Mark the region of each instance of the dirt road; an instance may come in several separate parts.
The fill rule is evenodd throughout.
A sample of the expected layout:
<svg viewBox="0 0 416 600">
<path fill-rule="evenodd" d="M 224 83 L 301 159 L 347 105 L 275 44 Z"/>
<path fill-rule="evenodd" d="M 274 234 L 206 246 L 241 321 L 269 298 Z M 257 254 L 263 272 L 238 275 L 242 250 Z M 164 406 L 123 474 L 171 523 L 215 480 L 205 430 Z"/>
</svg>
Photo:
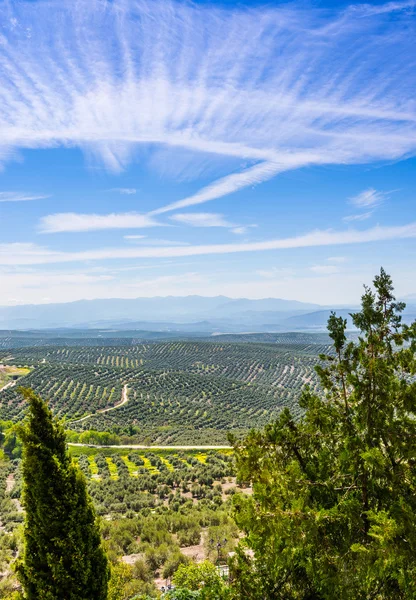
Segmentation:
<svg viewBox="0 0 416 600">
<path fill-rule="evenodd" d="M 93 414 L 89 414 L 79 419 L 68 421 L 68 423 L 75 423 L 82 422 L 88 419 L 97 414 L 102 414 L 119 408 L 128 402 L 128 388 L 125 384 L 122 390 L 121 401 L 117 404 L 111 407 L 99 410 Z"/>
</svg>

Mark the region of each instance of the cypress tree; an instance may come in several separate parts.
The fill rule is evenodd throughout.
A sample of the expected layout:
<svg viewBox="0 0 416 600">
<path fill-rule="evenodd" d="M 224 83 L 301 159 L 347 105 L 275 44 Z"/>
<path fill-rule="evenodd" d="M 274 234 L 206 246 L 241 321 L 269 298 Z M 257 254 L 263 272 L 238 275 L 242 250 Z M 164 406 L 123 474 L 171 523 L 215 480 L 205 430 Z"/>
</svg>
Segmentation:
<svg viewBox="0 0 416 600">
<path fill-rule="evenodd" d="M 52 415 L 46 404 L 31 389 L 20 389 L 29 404 L 28 422 L 18 432 L 23 442 L 23 505 L 25 509 L 24 538 L 24 553 L 17 567 L 17 573 L 24 589 L 24 597 L 29 600 L 106 600 L 109 571 L 106 555 L 102 547 L 93 506 L 87 491 L 84 477 L 68 456 L 63 427 Z"/>
</svg>

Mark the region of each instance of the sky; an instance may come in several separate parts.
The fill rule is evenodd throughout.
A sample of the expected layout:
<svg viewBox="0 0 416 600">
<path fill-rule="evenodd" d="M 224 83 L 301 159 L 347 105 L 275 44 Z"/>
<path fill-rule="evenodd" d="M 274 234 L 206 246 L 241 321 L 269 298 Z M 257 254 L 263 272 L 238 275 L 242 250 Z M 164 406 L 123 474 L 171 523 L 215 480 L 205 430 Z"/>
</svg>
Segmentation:
<svg viewBox="0 0 416 600">
<path fill-rule="evenodd" d="M 30 0 L 19 2 L 3 0 L 0 4 L 0 305 L 59 302 L 81 299 L 199 294 L 254 298 L 275 297 L 327 304 L 354 304 L 382 265 L 392 276 L 399 297 L 416 294 L 416 3 L 412 1 L 355 3 L 341 2 L 180 2 L 160 0 Z"/>
</svg>

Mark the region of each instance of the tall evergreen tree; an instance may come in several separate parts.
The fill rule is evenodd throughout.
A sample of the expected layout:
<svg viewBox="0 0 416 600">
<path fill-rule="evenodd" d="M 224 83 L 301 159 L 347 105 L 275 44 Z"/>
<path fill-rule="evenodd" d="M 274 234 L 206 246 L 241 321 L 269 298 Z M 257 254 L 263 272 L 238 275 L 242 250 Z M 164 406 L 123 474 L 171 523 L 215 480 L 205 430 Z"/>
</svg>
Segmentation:
<svg viewBox="0 0 416 600">
<path fill-rule="evenodd" d="M 262 432 L 252 432 L 244 442 L 235 442 L 237 463 L 240 477 L 253 482 L 254 492 L 252 498 L 236 497 L 235 514 L 237 522 L 247 535 L 234 563 L 234 585 L 237 598 L 256 599 L 395 600 L 416 598 L 416 325 L 402 325 L 400 314 L 405 306 L 395 301 L 391 278 L 382 270 L 374 281 L 375 292 L 365 287 L 361 311 L 351 317 L 361 334 L 357 342 L 347 341 L 345 320 L 332 314 L 328 323 L 329 334 L 333 341 L 333 351 L 317 368 L 323 392 L 318 395 L 307 389 L 299 401 L 306 413 L 298 423 L 288 409 Z M 255 552 L 253 561 L 247 547 Z"/>
<path fill-rule="evenodd" d="M 16 569 L 27 600 L 106 600 L 109 569 L 106 556 L 102 547 L 93 507 L 87 492 L 85 480 L 78 468 L 72 463 L 66 448 L 64 429 L 52 415 L 45 403 L 31 389 L 22 389 L 22 394 L 29 404 L 28 422 L 18 430 L 23 443 L 23 505 L 25 509 L 24 538 L 24 553 Z"/>
</svg>

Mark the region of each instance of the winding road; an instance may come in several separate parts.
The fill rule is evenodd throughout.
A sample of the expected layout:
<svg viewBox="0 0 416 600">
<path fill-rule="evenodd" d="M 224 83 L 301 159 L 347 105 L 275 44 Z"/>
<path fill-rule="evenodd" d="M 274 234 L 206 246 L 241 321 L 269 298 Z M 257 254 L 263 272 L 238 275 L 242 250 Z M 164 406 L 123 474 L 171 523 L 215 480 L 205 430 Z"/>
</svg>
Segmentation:
<svg viewBox="0 0 416 600">
<path fill-rule="evenodd" d="M 95 413 L 91 413 L 79 419 L 73 420 L 68 421 L 67 423 L 77 423 L 82 422 L 98 414 L 102 414 L 119 408 L 128 402 L 128 388 L 125 384 L 122 390 L 121 401 L 117 404 L 111 407 L 99 410 Z"/>
<path fill-rule="evenodd" d="M 228 450 L 233 448 L 231 446 L 209 445 L 194 445 L 190 446 L 184 445 L 140 445 L 136 444 L 126 445 L 101 445 L 78 443 L 68 443 L 68 446 L 80 447 L 109 448 L 125 449 L 158 450 Z M 69 423 L 77 423 L 84 421 L 93 416 L 100 413 L 100 414 L 108 412 L 119 408 L 128 402 L 128 388 L 125 384 L 122 391 L 121 401 L 117 404 L 111 407 L 99 410 L 95 413 L 89 414 L 79 419 L 67 422 Z"/>
<path fill-rule="evenodd" d="M 14 387 L 16 384 L 16 380 L 12 380 L 7 383 L 2 387 L 0 388 L 0 392 L 12 387 Z"/>
</svg>

